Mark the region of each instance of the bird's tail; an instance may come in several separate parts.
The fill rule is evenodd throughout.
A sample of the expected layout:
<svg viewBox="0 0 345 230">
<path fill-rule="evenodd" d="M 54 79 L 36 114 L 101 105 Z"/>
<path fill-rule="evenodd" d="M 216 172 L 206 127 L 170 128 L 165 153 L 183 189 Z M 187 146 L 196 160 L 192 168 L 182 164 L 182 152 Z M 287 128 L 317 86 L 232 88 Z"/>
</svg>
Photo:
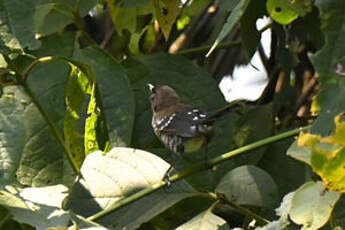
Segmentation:
<svg viewBox="0 0 345 230">
<path fill-rule="evenodd" d="M 256 105 L 257 103 L 257 101 L 250 101 L 243 99 L 239 99 L 231 102 L 229 104 L 222 108 L 209 115 L 206 122 L 205 123 L 211 124 L 218 120 L 222 117 L 230 112 L 236 111 L 242 108 L 249 106 Z"/>
</svg>

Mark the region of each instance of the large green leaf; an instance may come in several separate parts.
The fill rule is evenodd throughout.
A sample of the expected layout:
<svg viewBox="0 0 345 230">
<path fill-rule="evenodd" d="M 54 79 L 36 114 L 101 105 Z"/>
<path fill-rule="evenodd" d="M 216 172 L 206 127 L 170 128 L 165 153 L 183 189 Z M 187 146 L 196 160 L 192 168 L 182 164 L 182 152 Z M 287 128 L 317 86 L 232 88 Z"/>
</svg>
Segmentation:
<svg viewBox="0 0 345 230">
<path fill-rule="evenodd" d="M 320 11 L 321 28 L 325 38 L 325 44 L 323 48 L 312 57 L 312 62 L 320 77 L 321 86 L 321 90 L 314 104 L 314 110 L 318 110 L 321 108 L 319 116 L 312 128 L 312 132 L 319 133 L 323 135 L 328 135 L 334 128 L 333 118 L 339 113 L 345 110 L 345 100 L 342 99 L 345 97 L 345 80 L 337 71 L 337 65 L 345 67 L 345 61 L 344 57 L 345 49 L 345 1 L 329 0 L 319 0 L 314 2 L 318 7 Z"/>
<path fill-rule="evenodd" d="M 21 158 L 23 148 L 25 144 L 26 137 L 24 123 L 24 112 L 27 105 L 30 101 L 23 91 L 21 87 L 14 87 L 5 87 L 2 97 L 0 99 L 0 147 L 1 145 L 0 152 L 0 182 L 2 183 L 9 182 L 15 180 L 15 174 Z"/>
<path fill-rule="evenodd" d="M 50 184 L 62 183 L 63 176 L 71 172 L 67 162 L 64 162 L 62 149 L 46 120 L 35 104 L 31 102 L 26 108 L 24 112 L 24 122 L 26 138 L 20 163 L 17 173 L 17 177 L 20 183 L 33 186 L 40 186 Z M 63 132 L 63 122 L 66 108 L 65 103 L 66 88 L 67 82 L 71 69 L 67 62 L 56 61 L 51 62 L 38 65 L 29 73 L 26 83 L 33 95 L 32 95 L 53 124 L 58 135 L 62 136 Z M 40 57 L 54 54 L 68 57 L 73 53 L 74 37 L 72 33 L 65 35 L 52 37 L 42 41 L 42 45 L 45 49 L 34 51 L 34 55 Z"/>
<path fill-rule="evenodd" d="M 125 197 L 127 197 L 161 180 L 169 166 L 168 164 L 156 156 L 150 153 L 141 150 L 121 147 L 123 148 L 114 148 L 105 155 L 100 151 L 89 154 L 85 160 L 81 169 L 81 178 L 72 189 L 66 208 L 71 208 L 73 211 L 86 217 L 110 206 Z M 193 190 L 186 182 L 182 181 L 171 185 L 168 192 L 161 190 L 155 192 L 98 220 L 101 223 L 108 225 L 116 226 L 116 229 L 134 229 L 179 201 L 193 195 Z"/>
<path fill-rule="evenodd" d="M 134 119 L 134 97 L 128 80 L 126 74 L 120 64 L 109 54 L 97 47 L 93 47 L 77 50 L 74 55 L 74 59 L 90 66 L 95 76 L 100 97 L 100 107 L 105 117 L 105 121 L 110 141 L 110 146 L 128 146 L 131 141 Z"/>
<path fill-rule="evenodd" d="M 269 174 L 261 169 L 251 165 L 245 165 L 247 166 L 242 166 L 235 169 L 226 174 L 217 187 L 216 190 L 217 193 L 224 194 L 226 198 L 230 201 L 239 205 L 247 205 L 263 207 L 275 207 L 277 203 L 278 199 L 278 189 L 275 183 Z"/>
<path fill-rule="evenodd" d="M 303 225 L 303 229 L 308 230 L 318 229 L 324 225 L 328 220 L 331 214 L 335 204 L 338 200 L 340 196 L 339 193 L 325 190 L 324 184 L 321 182 L 309 182 L 300 187 L 298 190 L 296 190 L 292 198 L 290 211 L 289 214 L 291 219 L 297 224 Z"/>
<path fill-rule="evenodd" d="M 268 145 L 264 155 L 260 161 L 259 166 L 270 174 L 279 187 L 280 196 L 285 194 L 296 189 L 305 182 L 306 177 L 305 176 L 306 172 L 305 168 L 305 164 L 302 163 L 290 158 L 286 153 L 286 152 L 290 145 L 295 146 L 290 144 L 293 142 L 294 138 L 291 138 L 284 140 Z M 289 150 L 288 154 L 291 154 L 291 150 Z"/>
</svg>

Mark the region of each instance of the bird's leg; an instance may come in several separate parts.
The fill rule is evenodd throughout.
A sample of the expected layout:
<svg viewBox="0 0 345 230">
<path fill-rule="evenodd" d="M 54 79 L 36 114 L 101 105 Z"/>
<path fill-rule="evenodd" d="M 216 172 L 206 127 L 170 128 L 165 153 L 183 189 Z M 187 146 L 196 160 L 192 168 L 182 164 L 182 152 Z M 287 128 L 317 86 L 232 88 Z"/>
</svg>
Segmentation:
<svg viewBox="0 0 345 230">
<path fill-rule="evenodd" d="M 173 153 L 172 154 L 172 159 L 169 167 L 165 173 L 163 177 L 164 182 L 166 182 L 167 186 L 170 186 L 171 182 L 169 178 L 170 177 L 170 173 L 172 172 L 177 161 L 179 156 L 180 156 L 180 153 L 177 154 Z"/>
</svg>

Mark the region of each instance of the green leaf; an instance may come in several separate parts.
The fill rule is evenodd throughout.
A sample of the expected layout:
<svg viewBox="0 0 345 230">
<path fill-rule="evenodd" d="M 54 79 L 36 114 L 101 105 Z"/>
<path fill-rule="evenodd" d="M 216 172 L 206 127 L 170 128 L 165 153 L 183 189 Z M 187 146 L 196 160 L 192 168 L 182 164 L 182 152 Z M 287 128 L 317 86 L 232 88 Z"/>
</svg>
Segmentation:
<svg viewBox="0 0 345 230">
<path fill-rule="evenodd" d="M 168 168 L 168 164 L 153 154 L 141 150 L 121 147 L 123 148 L 114 148 L 105 155 L 99 151 L 89 154 L 86 158 L 81 169 L 81 179 L 73 187 L 67 203 L 66 208 L 70 208 L 75 212 L 84 216 L 90 216 L 101 210 L 111 206 L 119 200 L 156 183 L 160 181 Z M 96 221 L 102 224 L 116 226 L 116 229 L 134 229 L 138 227 L 143 223 L 149 220 L 181 200 L 193 195 L 193 190 L 186 182 L 182 181 L 178 183 L 175 183 L 169 187 L 169 192 L 159 190 L 153 193 L 102 218 Z"/>
<path fill-rule="evenodd" d="M 334 206 L 340 197 L 339 193 L 325 190 L 325 185 L 321 182 L 309 182 L 300 187 L 298 190 L 296 190 L 292 198 L 291 204 L 291 208 L 289 213 L 291 220 L 298 224 L 303 225 L 303 229 L 308 230 L 317 229 L 323 226 L 328 220 L 332 212 Z"/>
<path fill-rule="evenodd" d="M 306 15 L 307 13 L 312 11 L 312 1 L 310 0 L 298 0 L 294 1 L 278 0 L 268 0 L 267 3 L 267 10 L 272 18 L 276 21 L 281 24 L 288 24 L 290 23 L 300 16 L 302 17 Z"/>
<path fill-rule="evenodd" d="M 226 174 L 217 187 L 215 191 L 220 194 L 224 194 L 227 199 L 232 202 L 239 205 L 247 205 L 263 207 L 275 207 L 278 201 L 278 189 L 275 183 L 269 174 L 261 169 L 251 165 L 245 165 L 247 166 L 242 166 L 235 169 Z"/>
<path fill-rule="evenodd" d="M 230 228 L 228 224 L 227 224 L 225 220 L 214 214 L 213 214 L 211 209 L 209 209 L 205 211 L 194 217 L 190 220 L 182 225 L 175 229 L 178 230 L 230 230 Z"/>
<path fill-rule="evenodd" d="M 318 133 L 322 135 L 328 135 L 334 128 L 333 118 L 339 113 L 345 110 L 345 102 L 343 99 L 345 96 L 345 80 L 337 71 L 337 65 L 344 66 L 345 64 L 344 54 L 345 50 L 345 30 L 344 26 L 345 16 L 345 3 L 342 1 L 332 0 L 320 1 L 315 1 L 315 5 L 320 9 L 321 29 L 325 37 L 325 44 L 322 49 L 312 56 L 312 63 L 319 75 L 319 80 L 321 83 L 321 90 L 316 100 L 313 104 L 313 109 L 316 113 L 321 108 L 318 119 L 314 123 L 312 129 L 312 133 Z M 337 43 L 337 47 L 333 45 Z"/>
<path fill-rule="evenodd" d="M 170 32 L 179 14 L 181 8 L 179 6 L 181 1 L 177 0 L 153 0 L 152 2 L 154 6 L 154 10 L 155 16 L 158 21 L 160 27 L 166 40 L 166 42 L 169 38 Z"/>
<path fill-rule="evenodd" d="M 123 69 L 112 56 L 101 49 L 97 47 L 88 47 L 88 48 L 77 50 L 74 55 L 74 59 L 90 66 L 95 76 L 100 97 L 100 108 L 104 114 L 105 122 L 109 137 L 111 147 L 116 146 L 127 146 L 130 144 L 134 120 L 134 100 L 132 90 L 126 75 Z"/>
<path fill-rule="evenodd" d="M 247 7 L 249 4 L 249 0 L 241 0 L 241 2 L 240 0 L 234 9 L 233 9 L 222 29 L 212 46 L 206 55 L 207 58 L 214 50 L 217 46 L 231 31 L 235 25 L 241 18 L 245 12 Z"/>
<path fill-rule="evenodd" d="M 40 40 L 35 39 L 34 26 L 35 2 L 30 0 L 3 0 L 4 8 L 7 14 L 9 25 L 8 25 L 11 32 L 19 42 L 22 48 L 28 47 L 31 51 L 39 48 L 41 44 Z"/>
<path fill-rule="evenodd" d="M 137 9 L 133 7 L 134 8 L 123 8 L 119 6 L 115 3 L 115 0 L 107 0 L 107 5 L 109 6 L 110 14 L 113 23 L 115 28 L 122 37 L 122 33 L 125 29 L 132 33 L 134 33 L 136 29 L 137 25 Z"/>
</svg>

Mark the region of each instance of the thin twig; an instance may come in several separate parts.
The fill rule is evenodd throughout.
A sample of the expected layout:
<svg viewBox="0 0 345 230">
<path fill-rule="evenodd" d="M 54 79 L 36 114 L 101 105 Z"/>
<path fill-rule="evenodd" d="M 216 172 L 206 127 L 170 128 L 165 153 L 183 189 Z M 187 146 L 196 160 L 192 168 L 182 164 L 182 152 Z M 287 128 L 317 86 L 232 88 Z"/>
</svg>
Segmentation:
<svg viewBox="0 0 345 230">
<path fill-rule="evenodd" d="M 203 46 L 192 48 L 187 49 L 176 52 L 175 54 L 186 55 L 191 55 L 196 53 L 205 52 L 211 48 L 211 45 L 207 45 Z M 240 46 L 241 45 L 241 41 L 231 41 L 233 42 L 222 43 L 220 44 L 215 48 L 216 50 L 221 49 L 228 49 L 236 46 Z"/>
</svg>

